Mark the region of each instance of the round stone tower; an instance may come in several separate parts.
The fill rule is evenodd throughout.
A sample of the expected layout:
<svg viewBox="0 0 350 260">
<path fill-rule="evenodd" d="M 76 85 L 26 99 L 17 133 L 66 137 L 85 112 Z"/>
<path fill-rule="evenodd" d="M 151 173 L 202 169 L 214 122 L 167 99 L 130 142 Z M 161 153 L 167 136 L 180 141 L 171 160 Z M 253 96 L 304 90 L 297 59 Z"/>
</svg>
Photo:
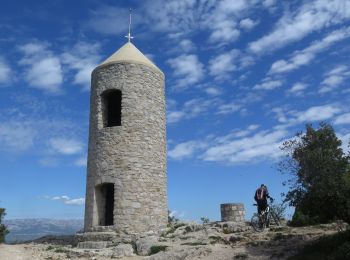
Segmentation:
<svg viewBox="0 0 350 260">
<path fill-rule="evenodd" d="M 90 103 L 90 121 L 85 215 L 85 232 L 108 229 L 117 231 L 119 233 L 142 233 L 150 231 L 158 231 L 166 226 L 168 217 L 166 179 L 166 128 L 165 105 L 164 74 L 129 41 L 110 57 L 92 71 L 92 81 Z"/>
</svg>

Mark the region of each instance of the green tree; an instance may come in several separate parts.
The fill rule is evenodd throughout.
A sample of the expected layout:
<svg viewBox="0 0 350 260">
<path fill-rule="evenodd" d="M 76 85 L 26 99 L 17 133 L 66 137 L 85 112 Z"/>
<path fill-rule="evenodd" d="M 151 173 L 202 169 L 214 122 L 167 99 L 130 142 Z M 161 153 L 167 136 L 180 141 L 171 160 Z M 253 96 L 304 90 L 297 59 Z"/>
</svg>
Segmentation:
<svg viewBox="0 0 350 260">
<path fill-rule="evenodd" d="M 3 243 L 5 240 L 5 235 L 9 233 L 9 232 L 4 224 L 2 224 L 3 219 L 5 215 L 6 215 L 5 210 L 4 208 L 0 208 L 0 243 Z"/>
<path fill-rule="evenodd" d="M 289 191 L 285 197 L 285 201 L 296 208 L 292 221 L 292 223 L 299 225 L 321 223 L 325 223 L 333 220 L 339 218 L 349 222 L 350 211 L 350 203 L 347 197 L 350 191 L 349 161 L 349 157 L 345 155 L 341 147 L 341 142 L 337 137 L 333 129 L 329 124 L 321 123 L 318 129 L 314 129 L 311 125 L 307 125 L 305 134 L 299 133 L 294 138 L 283 143 L 281 149 L 285 152 L 286 156 L 280 163 L 279 168 L 282 173 L 290 174 L 291 178 L 285 184 L 289 184 Z"/>
</svg>

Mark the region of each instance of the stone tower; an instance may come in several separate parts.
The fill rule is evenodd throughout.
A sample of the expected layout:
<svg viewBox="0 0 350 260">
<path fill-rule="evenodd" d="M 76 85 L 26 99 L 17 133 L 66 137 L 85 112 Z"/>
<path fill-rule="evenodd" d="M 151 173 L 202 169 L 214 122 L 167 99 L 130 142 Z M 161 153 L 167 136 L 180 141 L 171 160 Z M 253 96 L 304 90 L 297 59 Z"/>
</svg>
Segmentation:
<svg viewBox="0 0 350 260">
<path fill-rule="evenodd" d="M 166 132 L 164 74 L 131 43 L 127 43 L 95 69 L 92 73 L 90 105 L 90 120 L 85 214 L 84 232 L 108 229 L 121 233 L 142 233 L 150 231 L 158 231 L 166 226 L 168 213 L 167 202 L 166 177 Z"/>
</svg>

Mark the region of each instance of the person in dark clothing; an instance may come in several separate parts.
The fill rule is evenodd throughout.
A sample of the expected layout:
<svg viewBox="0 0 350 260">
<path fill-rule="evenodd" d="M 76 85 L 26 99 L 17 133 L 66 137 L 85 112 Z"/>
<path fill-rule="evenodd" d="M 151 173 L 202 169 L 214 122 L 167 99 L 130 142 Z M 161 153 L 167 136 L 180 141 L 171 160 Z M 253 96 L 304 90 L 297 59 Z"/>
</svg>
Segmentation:
<svg viewBox="0 0 350 260">
<path fill-rule="evenodd" d="M 258 213 L 260 214 L 265 210 L 266 210 L 268 204 L 267 203 L 267 198 L 270 198 L 270 200 L 272 199 L 269 195 L 267 187 L 263 184 L 256 190 L 254 198 L 257 203 L 258 207 Z"/>
</svg>

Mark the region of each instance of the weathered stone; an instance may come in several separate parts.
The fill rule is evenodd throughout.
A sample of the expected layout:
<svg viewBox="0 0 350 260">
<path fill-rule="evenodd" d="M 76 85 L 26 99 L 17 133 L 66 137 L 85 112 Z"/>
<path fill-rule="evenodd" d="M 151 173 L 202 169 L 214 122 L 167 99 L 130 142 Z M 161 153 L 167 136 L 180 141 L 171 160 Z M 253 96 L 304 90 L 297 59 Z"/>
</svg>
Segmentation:
<svg viewBox="0 0 350 260">
<path fill-rule="evenodd" d="M 151 236 L 147 237 L 139 238 L 136 242 L 136 246 L 137 254 L 139 255 L 146 256 L 150 254 L 150 251 L 151 247 L 157 245 L 158 241 L 158 238 L 154 236 Z"/>
<path fill-rule="evenodd" d="M 106 241 L 86 241 L 82 242 L 79 242 L 77 246 L 77 248 L 82 249 L 102 249 L 107 247 L 108 246 L 108 242 Z"/>
<path fill-rule="evenodd" d="M 221 204 L 221 219 L 224 223 L 226 221 L 243 222 L 245 221 L 244 210 L 244 204 L 242 203 L 228 203 L 224 204 Z"/>
<path fill-rule="evenodd" d="M 118 257 L 133 256 L 134 254 L 134 250 L 131 244 L 120 244 L 113 248 L 113 252 L 114 252 L 113 256 Z"/>
<path fill-rule="evenodd" d="M 152 231 L 157 232 L 166 227 L 168 217 L 166 179 L 166 139 L 164 74 L 155 67 L 144 63 L 131 60 L 108 62 L 98 67 L 93 71 L 90 102 L 90 121 L 85 216 L 84 232 L 105 231 L 103 225 L 119 233 L 130 234 L 144 233 Z M 108 123 L 111 116 L 115 117 L 121 122 Z M 121 116 L 112 114 L 120 110 Z"/>
</svg>

